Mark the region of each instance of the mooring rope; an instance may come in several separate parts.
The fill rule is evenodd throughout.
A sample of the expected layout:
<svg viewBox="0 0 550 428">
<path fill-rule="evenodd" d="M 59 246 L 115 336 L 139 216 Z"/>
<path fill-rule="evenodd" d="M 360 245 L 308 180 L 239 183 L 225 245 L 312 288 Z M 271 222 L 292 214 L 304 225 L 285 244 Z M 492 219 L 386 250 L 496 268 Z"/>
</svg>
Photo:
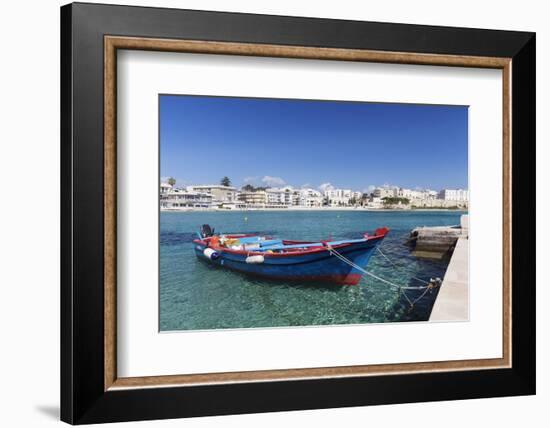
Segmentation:
<svg viewBox="0 0 550 428">
<path fill-rule="evenodd" d="M 390 259 L 381 251 L 379 247 L 376 248 L 379 254 L 392 265 L 395 269 L 400 270 L 403 272 L 405 272 L 404 268 L 400 266 L 399 266 Z M 430 284 L 430 282 L 411 275 L 411 279 L 413 279 L 419 282 L 426 284 Z"/>
<path fill-rule="evenodd" d="M 425 296 L 427 292 L 435 288 L 440 285 L 440 281 L 431 280 L 430 282 L 418 279 L 428 285 L 422 286 L 405 286 L 394 283 L 370 272 L 364 269 L 347 258 L 334 249 L 333 247 L 327 244 L 327 248 L 331 254 L 335 256 L 340 260 L 363 273 L 381 282 L 386 284 L 400 292 L 406 299 L 412 309 L 417 302 Z M 425 290 L 420 296 L 413 300 L 410 299 L 404 290 Z"/>
</svg>

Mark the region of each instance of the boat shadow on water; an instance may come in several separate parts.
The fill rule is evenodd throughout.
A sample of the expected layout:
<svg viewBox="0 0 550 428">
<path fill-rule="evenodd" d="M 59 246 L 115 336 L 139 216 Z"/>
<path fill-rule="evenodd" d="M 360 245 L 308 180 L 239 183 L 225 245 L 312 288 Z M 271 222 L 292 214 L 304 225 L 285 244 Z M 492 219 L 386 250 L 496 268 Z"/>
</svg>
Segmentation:
<svg viewBox="0 0 550 428">
<path fill-rule="evenodd" d="M 229 269 L 225 267 L 211 264 L 204 260 L 195 258 L 195 262 L 198 269 L 206 269 L 206 272 L 211 271 L 222 271 L 235 278 L 239 278 L 244 282 L 251 282 L 257 285 L 263 285 L 275 287 L 282 287 L 290 289 L 294 288 L 299 289 L 304 289 L 319 290 L 331 292 L 340 292 L 344 289 L 356 288 L 357 286 L 344 285 L 338 284 L 328 281 L 299 281 L 271 279 L 249 273 L 245 273 L 235 270 Z"/>
</svg>

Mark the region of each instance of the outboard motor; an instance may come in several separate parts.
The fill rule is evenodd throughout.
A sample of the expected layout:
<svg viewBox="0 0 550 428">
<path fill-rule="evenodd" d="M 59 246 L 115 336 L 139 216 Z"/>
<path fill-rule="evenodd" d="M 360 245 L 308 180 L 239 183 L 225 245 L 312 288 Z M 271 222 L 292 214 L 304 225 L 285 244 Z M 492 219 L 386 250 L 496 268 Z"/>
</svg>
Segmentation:
<svg viewBox="0 0 550 428">
<path fill-rule="evenodd" d="M 207 238 L 213 236 L 214 234 L 215 229 L 211 228 L 210 225 L 206 224 L 203 224 L 200 229 L 200 233 L 202 238 Z"/>
</svg>

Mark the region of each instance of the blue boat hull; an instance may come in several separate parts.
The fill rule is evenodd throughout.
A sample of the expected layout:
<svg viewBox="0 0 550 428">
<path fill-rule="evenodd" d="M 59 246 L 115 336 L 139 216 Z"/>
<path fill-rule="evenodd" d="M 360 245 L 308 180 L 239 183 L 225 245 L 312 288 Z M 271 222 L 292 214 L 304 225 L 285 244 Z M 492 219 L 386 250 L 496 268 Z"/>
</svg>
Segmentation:
<svg viewBox="0 0 550 428">
<path fill-rule="evenodd" d="M 276 280 L 330 282 L 339 284 L 356 285 L 361 278 L 362 274 L 359 270 L 344 262 L 330 252 L 328 248 L 311 253 L 297 254 L 282 256 L 265 254 L 263 263 L 251 264 L 246 262 L 247 255 L 228 251 L 219 251 L 217 259 L 211 259 L 204 254 L 207 245 L 195 242 L 195 253 L 198 258 L 211 264 L 243 273 Z M 338 248 L 338 253 L 342 255 L 347 259 L 360 267 L 365 268 L 378 244 L 382 241 L 383 236 L 379 238 L 370 239 L 348 245 L 342 248 Z"/>
</svg>

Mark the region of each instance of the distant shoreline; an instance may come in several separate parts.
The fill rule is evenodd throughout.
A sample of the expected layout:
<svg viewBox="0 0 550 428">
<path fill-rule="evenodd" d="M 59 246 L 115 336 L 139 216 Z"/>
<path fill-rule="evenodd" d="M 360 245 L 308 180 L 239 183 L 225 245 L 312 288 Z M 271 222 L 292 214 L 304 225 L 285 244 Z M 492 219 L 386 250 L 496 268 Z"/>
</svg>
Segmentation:
<svg viewBox="0 0 550 428">
<path fill-rule="evenodd" d="M 223 209 L 201 208 L 168 209 L 160 209 L 161 212 L 171 213 L 202 212 L 219 212 L 223 213 L 230 212 L 277 212 L 316 211 L 346 211 L 369 212 L 438 212 L 442 211 L 459 212 L 468 211 L 468 208 L 413 208 L 401 209 L 383 208 L 379 209 L 371 208 L 341 207 L 325 207 L 321 208 L 317 207 L 310 208 L 298 207 L 290 207 L 288 208 L 263 208 L 241 209 Z"/>
</svg>

